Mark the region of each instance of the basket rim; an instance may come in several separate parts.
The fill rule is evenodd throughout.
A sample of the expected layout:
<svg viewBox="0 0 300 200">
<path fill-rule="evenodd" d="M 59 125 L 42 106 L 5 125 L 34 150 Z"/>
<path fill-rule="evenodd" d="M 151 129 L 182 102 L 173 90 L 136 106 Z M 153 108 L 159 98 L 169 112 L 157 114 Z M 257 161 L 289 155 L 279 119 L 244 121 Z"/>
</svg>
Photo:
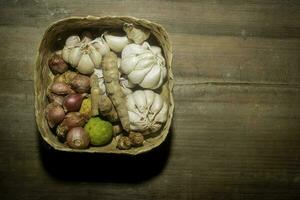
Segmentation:
<svg viewBox="0 0 300 200">
<path fill-rule="evenodd" d="M 44 32 L 43 36 L 40 43 L 38 47 L 34 72 L 34 80 L 35 102 L 35 118 L 36 123 L 39 133 L 42 138 L 49 146 L 58 151 L 68 152 L 85 153 L 113 154 L 134 156 L 148 152 L 153 150 L 160 146 L 165 140 L 170 133 L 170 130 L 173 119 L 174 109 L 174 99 L 173 95 L 174 81 L 174 76 L 172 70 L 173 53 L 172 44 L 169 38 L 169 34 L 163 26 L 155 22 L 146 19 L 129 16 L 100 16 L 102 17 L 89 15 L 85 17 L 81 16 L 72 16 L 60 19 L 52 23 L 48 26 Z M 169 111 L 170 119 L 166 121 L 164 128 L 168 131 L 164 134 L 161 134 L 155 137 L 162 137 L 160 140 L 153 144 L 150 149 L 141 149 L 134 151 L 129 152 L 126 150 L 115 151 L 109 150 L 101 151 L 97 151 L 89 149 L 76 149 L 66 148 L 62 147 L 50 142 L 49 137 L 42 133 L 44 130 L 39 126 L 38 119 L 38 111 L 36 108 L 38 107 L 37 86 L 36 82 L 38 78 L 37 69 L 40 65 L 39 58 L 41 51 L 42 46 L 42 42 L 45 38 L 48 32 L 54 27 L 64 22 L 71 20 L 84 20 L 95 21 L 104 20 L 107 19 L 127 19 L 136 22 L 141 22 L 153 25 L 160 28 L 166 36 L 166 40 L 169 44 L 168 54 L 170 62 L 170 67 L 168 71 L 169 81 L 168 79 L 169 99 Z"/>
</svg>

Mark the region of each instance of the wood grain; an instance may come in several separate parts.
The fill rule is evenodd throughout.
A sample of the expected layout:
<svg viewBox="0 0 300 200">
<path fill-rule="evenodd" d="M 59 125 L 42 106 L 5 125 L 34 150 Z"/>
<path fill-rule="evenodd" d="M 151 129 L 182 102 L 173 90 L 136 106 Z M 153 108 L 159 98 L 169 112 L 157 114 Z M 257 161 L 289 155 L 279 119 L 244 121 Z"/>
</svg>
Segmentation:
<svg viewBox="0 0 300 200">
<path fill-rule="evenodd" d="M 300 54 L 300 1 L 258 1 L 254 0 L 240 1 L 235 0 L 225 1 L 126 1 L 50 1 L 42 0 L 4 1 L 0 2 L 0 126 L 0 199 L 59 199 L 152 199 L 254 199 L 300 199 Z M 137 157 L 109 156 L 61 153 L 53 151 L 40 140 L 35 123 L 34 113 L 33 70 L 37 47 L 47 26 L 52 22 L 61 18 L 76 15 L 130 15 L 155 21 L 163 25 L 170 34 L 174 51 L 173 69 L 176 81 L 174 91 L 176 108 L 170 136 L 162 146 L 150 153 Z"/>
</svg>

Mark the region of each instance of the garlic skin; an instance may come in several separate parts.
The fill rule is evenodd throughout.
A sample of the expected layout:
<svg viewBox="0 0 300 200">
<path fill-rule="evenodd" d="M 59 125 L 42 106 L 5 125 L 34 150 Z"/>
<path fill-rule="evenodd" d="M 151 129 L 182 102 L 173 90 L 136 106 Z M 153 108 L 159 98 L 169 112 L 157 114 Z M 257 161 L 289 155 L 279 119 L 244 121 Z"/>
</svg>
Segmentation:
<svg viewBox="0 0 300 200">
<path fill-rule="evenodd" d="M 130 82 L 137 84 L 144 88 L 149 89 L 155 89 L 159 88 L 162 84 L 167 74 L 167 70 L 165 64 L 165 60 L 161 53 L 161 48 L 154 46 L 150 46 L 146 41 L 142 45 L 134 44 L 130 44 L 125 47 L 122 52 L 122 59 L 120 69 L 122 73 L 127 75 Z"/>
<path fill-rule="evenodd" d="M 92 42 L 93 45 L 99 53 L 103 56 L 110 51 L 110 49 L 104 38 L 103 34 L 101 37 L 99 37 L 95 38 Z"/>
<path fill-rule="evenodd" d="M 126 46 L 131 43 L 127 36 L 117 36 L 110 34 L 108 34 L 107 32 L 103 34 L 104 38 L 110 49 L 117 53 L 121 52 L 124 48 Z"/>
<path fill-rule="evenodd" d="M 119 83 L 120 81 L 121 88 L 124 94 L 127 95 L 132 93 L 132 90 L 136 85 L 130 82 L 129 80 L 122 76 L 120 76 Z"/>
<path fill-rule="evenodd" d="M 101 67 L 102 55 L 104 51 L 107 51 L 107 48 L 103 49 L 99 42 L 99 39 L 93 40 L 93 41 L 90 39 L 89 32 L 85 32 L 87 33 L 84 33 L 83 38 L 80 42 L 80 40 L 79 36 L 71 36 L 67 39 L 64 47 L 62 51 L 62 56 L 65 61 L 69 63 L 81 73 L 87 75 L 89 75 L 93 73 L 95 68 L 99 68 Z"/>
<path fill-rule="evenodd" d="M 104 82 L 104 78 L 102 69 L 95 69 L 94 71 L 94 75 L 96 75 L 98 79 L 99 84 L 99 88 L 101 89 L 103 93 L 106 93 L 106 87 Z"/>
<path fill-rule="evenodd" d="M 168 104 L 164 101 L 160 95 L 156 93 L 151 90 L 137 90 L 131 94 L 127 95 L 127 105 L 129 117 L 130 125 L 130 130 L 140 132 L 144 135 L 157 132 L 162 126 L 162 124 L 166 122 L 167 118 L 168 108 Z"/>
<path fill-rule="evenodd" d="M 126 33 L 128 38 L 134 41 L 134 43 L 138 44 L 142 44 L 144 41 L 148 39 L 150 35 L 150 31 L 143 28 L 139 28 L 135 27 L 132 23 L 124 23 L 123 28 L 123 29 Z"/>
</svg>

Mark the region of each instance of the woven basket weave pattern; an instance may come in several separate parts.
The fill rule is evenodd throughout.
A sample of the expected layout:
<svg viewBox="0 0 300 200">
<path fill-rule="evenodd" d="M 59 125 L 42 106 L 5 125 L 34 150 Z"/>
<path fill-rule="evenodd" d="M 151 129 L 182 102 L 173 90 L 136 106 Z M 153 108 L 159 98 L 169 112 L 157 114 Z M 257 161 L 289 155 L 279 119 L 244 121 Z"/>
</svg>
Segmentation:
<svg viewBox="0 0 300 200">
<path fill-rule="evenodd" d="M 172 58 L 172 49 L 168 35 L 161 25 L 142 19 L 138 19 L 131 17 L 97 17 L 90 16 L 86 17 L 72 17 L 61 20 L 54 23 L 46 30 L 40 45 L 34 72 L 35 96 L 35 112 L 37 125 L 42 138 L 51 146 L 56 150 L 78 152 L 103 153 L 125 154 L 134 155 L 149 151 L 158 146 L 163 142 L 168 134 L 172 119 L 173 116 L 174 104 L 172 93 L 173 85 L 173 76 L 171 68 Z M 83 150 L 72 149 L 65 145 L 59 142 L 48 126 L 45 116 L 44 111 L 48 102 L 46 96 L 48 86 L 51 84 L 53 77 L 48 67 L 47 62 L 53 52 L 56 50 L 62 49 L 64 41 L 69 35 L 87 30 L 99 31 L 108 30 L 121 30 L 123 25 L 125 22 L 130 23 L 147 28 L 158 42 L 158 45 L 162 47 L 166 61 L 166 66 L 168 70 L 168 77 L 160 92 L 161 96 L 169 103 L 168 119 L 159 133 L 154 137 L 148 138 L 143 146 L 138 148 L 134 148 L 127 150 L 120 150 L 116 148 L 116 142 L 114 139 L 111 144 L 103 147 L 93 147 Z"/>
</svg>

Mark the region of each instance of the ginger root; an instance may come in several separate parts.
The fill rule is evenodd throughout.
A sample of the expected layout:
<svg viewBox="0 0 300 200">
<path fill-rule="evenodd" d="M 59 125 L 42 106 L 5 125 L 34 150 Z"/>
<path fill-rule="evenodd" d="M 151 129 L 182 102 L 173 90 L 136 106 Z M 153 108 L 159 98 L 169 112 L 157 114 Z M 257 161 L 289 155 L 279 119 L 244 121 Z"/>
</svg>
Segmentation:
<svg viewBox="0 0 300 200">
<path fill-rule="evenodd" d="M 122 90 L 119 81 L 119 73 L 117 64 L 118 60 L 117 56 L 116 54 L 112 52 L 108 52 L 103 58 L 102 63 L 104 80 L 106 85 L 106 91 L 116 110 L 123 128 L 125 131 L 129 132 L 129 122 L 128 111 L 126 105 L 126 99 L 125 95 Z"/>
<path fill-rule="evenodd" d="M 111 101 L 107 95 L 105 93 L 99 86 L 99 83 L 98 78 L 96 75 L 92 75 L 91 78 L 91 93 L 92 111 L 92 115 L 95 116 L 99 114 L 99 112 L 111 122 L 115 122 L 119 121 L 118 115 Z"/>
</svg>

